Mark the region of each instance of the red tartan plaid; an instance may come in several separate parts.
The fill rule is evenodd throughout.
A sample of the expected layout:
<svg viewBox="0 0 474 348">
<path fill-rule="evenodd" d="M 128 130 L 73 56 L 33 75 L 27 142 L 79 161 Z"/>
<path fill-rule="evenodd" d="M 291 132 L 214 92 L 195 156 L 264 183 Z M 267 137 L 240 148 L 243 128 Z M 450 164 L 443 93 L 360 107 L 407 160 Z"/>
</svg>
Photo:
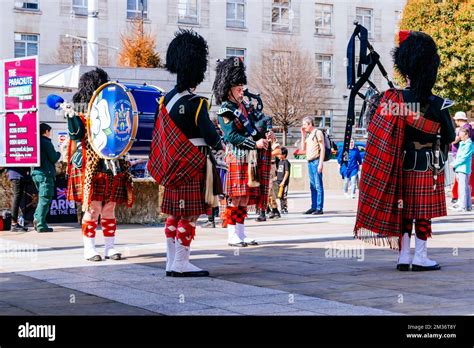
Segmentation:
<svg viewBox="0 0 474 348">
<path fill-rule="evenodd" d="M 266 150 L 258 150 L 257 161 L 260 184 L 259 188 L 251 188 L 251 196 L 249 201 L 249 205 L 256 205 L 257 209 L 266 209 L 268 204 L 268 200 L 270 189 L 271 169 L 272 171 L 271 158 L 271 151 L 270 147 Z"/>
<path fill-rule="evenodd" d="M 161 109 L 155 123 L 152 140 L 150 158 L 148 162 L 148 170 L 151 176 L 161 185 L 167 187 L 178 187 L 184 184 L 192 182 L 194 177 L 203 171 L 204 166 L 206 162 L 206 158 L 188 139 L 172 120 L 167 111 L 164 105 L 160 104 Z"/>
<path fill-rule="evenodd" d="M 408 125 L 425 133 L 432 134 L 437 134 L 440 128 L 440 123 L 425 118 L 421 115 L 415 116 L 417 115 L 409 115 L 406 120 Z"/>
<path fill-rule="evenodd" d="M 83 182 L 82 171 L 76 168 L 71 164 L 68 165 L 72 167 L 68 170 L 69 174 L 68 178 L 67 193 L 67 198 L 69 201 L 82 202 L 83 188 Z"/>
<path fill-rule="evenodd" d="M 400 91 L 392 90 L 387 90 L 381 100 L 380 105 L 376 111 L 369 126 L 366 153 L 362 169 L 360 184 L 360 192 L 357 216 L 354 231 L 356 237 L 369 241 L 377 245 L 387 244 L 394 249 L 398 249 L 398 239 L 401 235 L 402 229 L 402 207 L 399 203 L 403 200 L 402 187 L 402 149 L 404 141 L 405 118 L 391 115 L 383 115 L 382 108 L 389 102 L 404 102 Z"/>
<path fill-rule="evenodd" d="M 111 174 L 110 176 L 105 173 L 99 173 L 94 176 L 92 183 L 92 187 L 91 185 L 92 190 L 90 194 L 91 201 L 96 201 L 105 202 L 110 197 L 111 185 L 113 180 L 113 176 Z"/>
<path fill-rule="evenodd" d="M 129 207 L 132 207 L 134 200 L 132 184 L 128 179 L 127 173 L 121 173 L 114 176 L 112 180 L 112 183 L 110 199 L 107 201 L 115 202 L 118 204 L 125 204 Z"/>
<path fill-rule="evenodd" d="M 446 209 L 446 200 L 444 190 L 444 171 L 439 172 L 438 174 L 436 190 L 434 190 L 434 185 L 433 172 L 429 170 L 424 172 L 408 171 L 403 171 L 403 217 L 410 219 L 429 219 L 448 215 L 447 214 Z"/>
<path fill-rule="evenodd" d="M 175 216 L 198 216 L 202 214 L 206 214 L 208 207 L 205 203 L 204 187 L 205 185 L 204 173 L 200 172 L 188 182 L 176 188 L 165 187 L 164 196 L 162 206 L 162 211 L 163 213 Z"/>
<path fill-rule="evenodd" d="M 385 93 L 368 129 L 368 138 L 365 158 L 362 169 L 360 185 L 360 193 L 356 224 L 354 230 L 356 237 L 370 241 L 377 245 L 387 244 L 394 249 L 399 249 L 398 240 L 403 230 L 402 217 L 409 218 L 427 219 L 446 215 L 446 206 L 444 192 L 444 173 L 438 173 L 438 182 L 436 191 L 433 190 L 433 175 L 432 171 L 422 172 L 403 172 L 402 167 L 402 151 L 404 140 L 404 131 L 407 124 L 422 131 L 432 134 L 437 134 L 440 125 L 421 116 L 417 118 L 409 117 L 397 117 L 391 114 L 382 115 L 381 111 L 387 103 L 403 103 L 402 92 L 395 90 L 389 90 Z"/>
<path fill-rule="evenodd" d="M 229 197 L 241 197 L 250 195 L 250 191 L 248 185 L 248 164 L 245 158 L 240 160 L 231 154 L 226 157 L 226 162 L 228 166 L 228 169 L 226 181 L 226 192 Z"/>
</svg>

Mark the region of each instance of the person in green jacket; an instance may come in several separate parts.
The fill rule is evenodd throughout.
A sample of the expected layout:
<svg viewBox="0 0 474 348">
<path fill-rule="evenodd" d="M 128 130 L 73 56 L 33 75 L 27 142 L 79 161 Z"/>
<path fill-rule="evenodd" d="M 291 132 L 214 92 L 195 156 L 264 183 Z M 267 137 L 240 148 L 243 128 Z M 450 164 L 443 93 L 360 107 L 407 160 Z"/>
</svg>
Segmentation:
<svg viewBox="0 0 474 348">
<path fill-rule="evenodd" d="M 40 141 L 40 153 L 41 165 L 33 170 L 32 177 L 34 183 L 38 191 L 38 202 L 34 216 L 34 227 L 37 232 L 51 232 L 54 230 L 47 226 L 46 219 L 54 193 L 55 185 L 55 178 L 56 174 L 55 163 L 60 159 L 61 154 L 55 150 L 51 140 L 51 126 L 45 123 L 40 123 L 40 132 L 41 136 Z"/>
</svg>

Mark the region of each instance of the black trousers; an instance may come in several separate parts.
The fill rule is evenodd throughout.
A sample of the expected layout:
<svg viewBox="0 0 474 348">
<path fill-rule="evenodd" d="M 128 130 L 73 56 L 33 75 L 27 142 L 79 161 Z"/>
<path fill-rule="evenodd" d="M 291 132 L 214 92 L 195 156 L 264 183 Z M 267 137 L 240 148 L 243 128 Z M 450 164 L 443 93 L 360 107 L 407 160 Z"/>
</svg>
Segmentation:
<svg viewBox="0 0 474 348">
<path fill-rule="evenodd" d="M 19 213 L 20 203 L 24 197 L 25 194 L 26 182 L 24 179 L 13 179 L 15 180 L 11 180 L 13 194 L 12 201 L 12 221 L 15 223 L 19 222 L 18 221 L 18 217 Z"/>
</svg>

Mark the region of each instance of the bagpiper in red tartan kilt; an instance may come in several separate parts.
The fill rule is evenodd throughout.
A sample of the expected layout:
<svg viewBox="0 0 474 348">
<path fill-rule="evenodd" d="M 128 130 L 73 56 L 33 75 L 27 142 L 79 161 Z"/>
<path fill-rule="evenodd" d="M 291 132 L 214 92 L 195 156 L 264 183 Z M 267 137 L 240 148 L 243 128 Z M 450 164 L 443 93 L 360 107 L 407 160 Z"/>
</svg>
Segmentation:
<svg viewBox="0 0 474 348">
<path fill-rule="evenodd" d="M 223 226 L 227 225 L 228 233 L 228 242 L 230 246 L 244 247 L 248 245 L 257 245 L 256 241 L 246 236 L 245 229 L 245 220 L 247 216 L 248 206 L 255 206 L 259 209 L 265 208 L 268 200 L 271 170 L 271 149 L 262 149 L 268 146 L 267 133 L 267 128 L 261 127 L 257 131 L 255 115 L 249 112 L 252 108 L 243 102 L 243 87 L 246 83 L 245 68 L 243 61 L 236 57 L 231 57 L 218 63 L 216 78 L 213 88 L 216 100 L 221 106 L 217 113 L 219 125 L 223 132 L 225 141 L 227 145 L 226 154 L 226 162 L 228 167 L 226 191 L 229 198 L 223 216 Z"/>
<path fill-rule="evenodd" d="M 214 188 L 222 185 L 213 164 L 210 147 L 218 151 L 223 149 L 222 142 L 209 116 L 207 99 L 193 93 L 194 89 L 203 81 L 207 67 L 208 46 L 203 37 L 191 30 L 180 29 L 175 35 L 168 48 L 166 56 L 166 67 L 168 71 L 177 75 L 177 82 L 174 88 L 163 97 L 157 110 L 151 146 L 150 159 L 148 163 L 148 169 L 153 178 L 165 189 L 161 210 L 168 215 L 165 226 L 166 244 L 167 250 L 166 275 L 176 277 L 199 277 L 208 276 L 209 272 L 199 268 L 189 262 L 191 243 L 195 236 L 197 218 L 207 212 L 207 204 L 213 206 L 218 203 Z"/>
<path fill-rule="evenodd" d="M 399 32 L 399 45 L 393 51 L 395 68 L 407 80 L 407 87 L 403 90 L 392 89 L 385 92 L 368 128 L 368 137 L 360 184 L 359 204 L 354 232 L 356 237 L 379 245 L 387 244 L 393 249 L 400 250 L 396 268 L 400 271 L 429 271 L 441 269 L 437 262 L 427 257 L 427 240 L 431 235 L 431 219 L 437 217 L 446 215 L 446 199 L 444 191 L 444 169 L 447 164 L 447 147 L 455 138 L 454 128 L 448 109 L 454 102 L 433 95 L 432 90 L 436 80 L 440 61 L 435 42 L 430 36 L 422 32 L 404 30 Z M 410 250 L 410 240 L 414 224 L 415 228 L 415 251 L 412 258 Z"/>
</svg>

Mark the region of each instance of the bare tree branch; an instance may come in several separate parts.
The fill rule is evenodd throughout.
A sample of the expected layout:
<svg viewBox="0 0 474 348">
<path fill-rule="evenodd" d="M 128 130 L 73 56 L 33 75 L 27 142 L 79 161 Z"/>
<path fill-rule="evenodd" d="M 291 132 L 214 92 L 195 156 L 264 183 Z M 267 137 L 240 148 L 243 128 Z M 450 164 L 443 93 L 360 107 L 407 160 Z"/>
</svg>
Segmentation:
<svg viewBox="0 0 474 348">
<path fill-rule="evenodd" d="M 314 59 L 310 54 L 302 49 L 299 44 L 286 38 L 277 40 L 262 50 L 262 62 L 252 70 L 250 85 L 261 94 L 265 107 L 265 112 L 273 117 L 275 125 L 283 128 L 283 144 L 286 145 L 286 136 L 289 128 L 299 125 L 302 118 L 309 115 L 314 115 L 317 106 L 324 97 L 324 90 L 316 86 L 316 67 Z"/>
</svg>

